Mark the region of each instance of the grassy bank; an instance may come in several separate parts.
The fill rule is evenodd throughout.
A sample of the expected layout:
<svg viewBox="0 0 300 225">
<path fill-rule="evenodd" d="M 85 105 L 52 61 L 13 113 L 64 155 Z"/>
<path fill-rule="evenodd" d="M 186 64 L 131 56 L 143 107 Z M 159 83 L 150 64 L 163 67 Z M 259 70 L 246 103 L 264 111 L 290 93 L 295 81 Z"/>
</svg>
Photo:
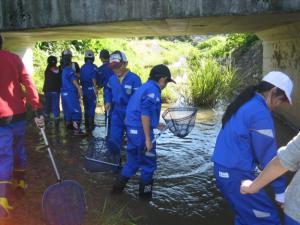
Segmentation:
<svg viewBox="0 0 300 225">
<path fill-rule="evenodd" d="M 43 74 L 46 67 L 46 60 L 49 55 L 54 55 L 60 58 L 61 52 L 65 49 L 71 49 L 74 56 L 74 60 L 83 66 L 83 59 L 84 51 L 89 49 L 94 51 L 96 55 L 95 62 L 97 66 L 101 65 L 98 55 L 100 50 L 105 48 L 111 52 L 115 50 L 120 50 L 125 52 L 129 62 L 128 67 L 140 76 L 143 82 L 147 80 L 150 70 L 154 65 L 163 63 L 169 66 L 173 76 L 177 82 L 177 85 L 169 85 L 163 92 L 163 101 L 170 103 L 175 102 L 181 94 L 191 101 L 194 105 L 201 106 L 212 106 L 222 97 L 229 98 L 238 84 L 238 80 L 235 74 L 235 69 L 223 63 L 225 58 L 229 56 L 235 49 L 242 49 L 245 51 L 257 40 L 256 36 L 249 34 L 230 34 L 232 35 L 214 36 L 197 44 L 193 43 L 190 38 L 154 39 L 96 39 L 69 41 L 40 42 L 36 44 L 34 51 L 34 68 L 35 66 L 34 80 L 40 92 L 44 81 Z"/>
</svg>

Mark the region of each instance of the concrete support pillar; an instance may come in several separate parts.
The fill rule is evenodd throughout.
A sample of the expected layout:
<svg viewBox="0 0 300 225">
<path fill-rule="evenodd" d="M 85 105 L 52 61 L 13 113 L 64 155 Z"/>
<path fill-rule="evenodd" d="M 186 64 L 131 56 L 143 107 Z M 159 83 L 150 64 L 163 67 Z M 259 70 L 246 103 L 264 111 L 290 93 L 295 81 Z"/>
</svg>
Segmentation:
<svg viewBox="0 0 300 225">
<path fill-rule="evenodd" d="M 33 51 L 34 43 L 30 42 L 26 42 L 22 39 L 18 39 L 4 36 L 4 44 L 3 49 L 10 51 L 18 55 L 22 60 L 27 70 L 30 75 L 33 75 L 34 70 L 33 63 Z"/>
<path fill-rule="evenodd" d="M 263 75 L 272 70 L 278 70 L 286 73 L 290 76 L 294 83 L 293 98 L 293 105 L 287 109 L 282 109 L 278 111 L 290 124 L 299 129 L 300 125 L 300 23 L 296 23 L 288 25 L 279 27 L 273 29 L 265 30 L 256 34 L 263 40 Z"/>
</svg>

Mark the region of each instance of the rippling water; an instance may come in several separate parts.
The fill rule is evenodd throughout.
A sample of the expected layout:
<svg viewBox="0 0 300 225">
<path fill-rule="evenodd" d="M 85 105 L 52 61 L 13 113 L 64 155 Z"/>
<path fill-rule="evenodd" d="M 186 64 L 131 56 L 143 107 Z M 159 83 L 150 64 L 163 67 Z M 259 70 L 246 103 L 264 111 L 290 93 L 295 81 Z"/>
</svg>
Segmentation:
<svg viewBox="0 0 300 225">
<path fill-rule="evenodd" d="M 88 147 L 90 138 L 79 138 L 68 134 L 62 125 L 58 132 L 52 126 L 47 127 L 46 132 L 61 175 L 65 179 L 72 179 L 78 181 L 85 190 L 88 206 L 88 211 L 85 225 L 96 225 L 100 224 L 101 211 L 106 201 L 110 206 L 112 210 L 119 209 L 126 206 L 125 214 L 129 217 L 137 218 L 137 224 L 142 225 L 226 225 L 233 224 L 233 215 L 215 186 L 210 158 L 212 154 L 217 134 L 221 126 L 220 121 L 220 112 L 209 110 L 198 110 L 197 120 L 194 129 L 186 138 L 179 138 L 168 132 L 163 133 L 157 141 L 158 166 L 155 177 L 152 201 L 142 201 L 138 199 L 138 176 L 134 177 L 129 183 L 124 193 L 117 196 L 109 195 L 115 174 L 107 173 L 87 173 L 83 167 L 83 156 Z M 13 216 L 3 223 L 7 225 L 40 225 L 44 224 L 41 211 L 41 200 L 43 193 L 48 186 L 56 182 L 54 173 L 41 137 L 35 128 L 29 125 L 26 143 L 29 154 L 28 187 L 26 198 L 20 199 L 13 212 Z M 279 145 L 285 144 L 294 134 L 289 128 L 283 125 L 277 124 L 279 136 Z M 93 133 L 94 137 L 105 136 L 103 115 L 95 117 L 97 126 Z"/>
<path fill-rule="evenodd" d="M 213 200 L 213 205 L 216 205 L 216 199 L 213 198 L 215 190 L 214 189 L 212 173 L 212 165 L 210 159 L 214 146 L 216 135 L 219 129 L 219 125 L 217 122 L 215 113 L 209 109 L 205 111 L 199 111 L 198 115 L 198 119 L 194 128 L 190 134 L 184 138 L 179 138 L 167 131 L 157 141 L 158 168 L 155 177 L 155 183 L 152 202 L 150 202 L 151 206 L 168 213 L 186 216 L 198 215 L 205 216 L 206 210 Z M 206 117 L 205 121 L 206 125 L 199 123 L 204 114 Z M 136 187 L 129 188 L 129 193 L 136 193 Z M 211 211 L 213 208 L 209 207 Z"/>
</svg>

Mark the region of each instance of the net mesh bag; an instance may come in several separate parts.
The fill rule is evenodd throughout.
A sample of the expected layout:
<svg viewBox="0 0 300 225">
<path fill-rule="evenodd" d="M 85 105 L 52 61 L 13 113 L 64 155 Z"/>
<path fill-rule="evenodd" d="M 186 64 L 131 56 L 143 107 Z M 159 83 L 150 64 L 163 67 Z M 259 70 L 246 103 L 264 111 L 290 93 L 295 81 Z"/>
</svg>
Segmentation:
<svg viewBox="0 0 300 225">
<path fill-rule="evenodd" d="M 192 130 L 194 128 L 197 111 L 197 107 L 172 107 L 167 109 L 166 109 L 162 115 L 168 129 L 176 136 L 182 138 L 188 135 Z"/>
<path fill-rule="evenodd" d="M 89 144 L 88 149 L 85 155 L 84 166 L 85 164 L 85 169 L 91 172 L 99 172 L 114 171 L 116 170 L 121 166 L 119 165 L 120 161 L 120 155 L 112 150 L 117 148 L 113 146 L 115 145 L 103 138 L 94 138 Z"/>
<path fill-rule="evenodd" d="M 50 186 L 45 191 L 43 196 L 42 207 L 45 220 L 47 225 L 82 225 L 83 223 L 86 211 L 86 202 L 84 194 L 82 189 L 80 185 L 76 181 L 70 180 L 65 180 L 61 182 Z"/>
</svg>

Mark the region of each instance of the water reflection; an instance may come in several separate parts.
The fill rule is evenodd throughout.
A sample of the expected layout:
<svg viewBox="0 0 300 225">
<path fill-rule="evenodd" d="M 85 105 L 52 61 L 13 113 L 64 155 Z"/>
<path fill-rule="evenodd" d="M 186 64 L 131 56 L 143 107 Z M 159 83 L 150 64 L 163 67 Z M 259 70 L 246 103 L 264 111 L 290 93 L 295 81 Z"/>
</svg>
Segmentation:
<svg viewBox="0 0 300 225">
<path fill-rule="evenodd" d="M 185 138 L 179 138 L 167 131 L 157 140 L 158 167 L 155 177 L 153 199 L 149 202 L 140 201 L 137 196 L 138 188 L 138 178 L 136 177 L 131 180 L 124 194 L 116 196 L 111 196 L 110 191 L 115 174 L 109 173 L 87 173 L 83 167 L 83 156 L 88 147 L 90 138 L 75 138 L 65 130 L 63 126 L 57 132 L 52 125 L 46 129 L 47 135 L 62 177 L 66 179 L 73 179 L 79 182 L 84 188 L 89 208 L 85 225 L 92 225 L 99 224 L 101 208 L 106 200 L 117 208 L 126 205 L 126 213 L 133 217 L 139 217 L 138 225 L 187 225 L 223 225 L 232 224 L 232 215 L 230 211 L 215 186 L 212 167 L 210 160 L 214 147 L 216 136 L 221 126 L 220 122 L 222 110 L 215 111 L 208 109 L 206 110 L 199 110 L 195 126 L 191 133 Z M 37 225 L 44 224 L 41 209 L 41 202 L 42 194 L 48 186 L 56 182 L 54 173 L 41 137 L 33 126 L 29 126 L 26 140 L 29 157 L 29 168 L 27 177 L 29 190 L 25 198 L 21 200 L 15 208 L 13 216 L 3 224 L 18 225 L 22 224 L 31 225 Z M 277 124 L 280 145 L 285 144 L 294 134 L 286 126 Z M 101 137 L 105 136 L 104 117 L 101 115 L 96 117 L 96 127 L 93 133 L 93 137 Z"/>
</svg>

